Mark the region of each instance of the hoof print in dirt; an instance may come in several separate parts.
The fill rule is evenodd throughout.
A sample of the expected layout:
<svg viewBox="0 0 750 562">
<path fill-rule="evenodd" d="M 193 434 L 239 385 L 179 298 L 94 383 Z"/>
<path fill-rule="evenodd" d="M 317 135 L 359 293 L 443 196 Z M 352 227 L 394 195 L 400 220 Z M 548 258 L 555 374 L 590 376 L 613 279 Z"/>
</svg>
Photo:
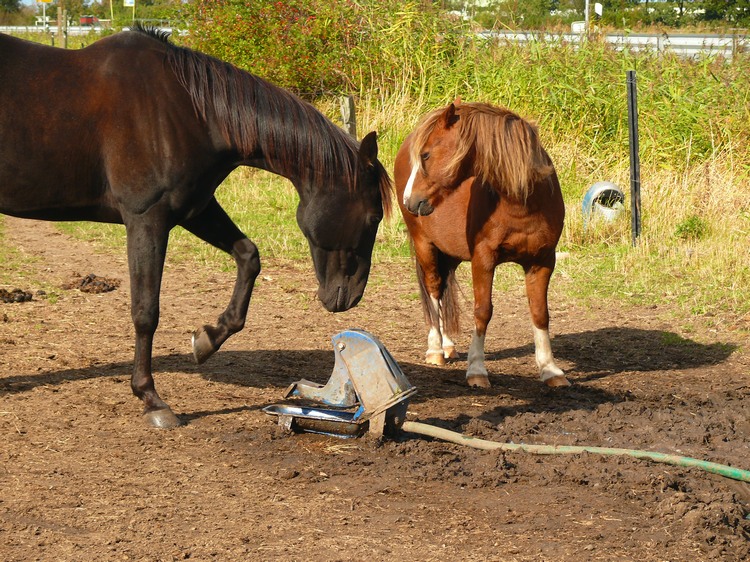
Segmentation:
<svg viewBox="0 0 750 562">
<path fill-rule="evenodd" d="M 78 278 L 78 274 L 75 274 L 76 279 L 63 285 L 63 289 L 75 289 L 89 293 L 101 293 L 113 291 L 120 286 L 120 280 L 101 277 L 91 273 L 81 278 Z"/>
<path fill-rule="evenodd" d="M 24 291 L 20 289 L 14 289 L 10 291 L 4 289 L 0 289 L 0 301 L 4 303 L 18 303 L 27 302 L 32 300 L 32 293 Z"/>
</svg>

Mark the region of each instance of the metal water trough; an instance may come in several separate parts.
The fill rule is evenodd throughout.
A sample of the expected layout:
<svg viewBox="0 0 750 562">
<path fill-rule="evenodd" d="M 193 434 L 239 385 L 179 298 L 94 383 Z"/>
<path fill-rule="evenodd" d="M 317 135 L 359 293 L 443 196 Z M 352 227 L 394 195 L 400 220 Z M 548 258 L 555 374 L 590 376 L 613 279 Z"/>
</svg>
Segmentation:
<svg viewBox="0 0 750 562">
<path fill-rule="evenodd" d="M 367 331 L 352 329 L 340 333 L 332 338 L 335 356 L 335 364 L 329 381 L 324 385 L 302 379 L 289 386 L 284 397 L 298 397 L 339 408 L 335 410 L 304 406 L 274 405 L 263 408 L 266 413 L 278 416 L 280 426 L 291 431 L 303 431 L 348 436 L 395 434 L 401 427 L 405 419 L 409 400 L 416 390 L 408 381 L 393 357 L 378 339 Z"/>
<path fill-rule="evenodd" d="M 277 416 L 279 425 L 286 430 L 328 434 L 340 437 L 356 437 L 367 434 L 379 437 L 384 435 L 395 436 L 402 431 L 439 439 L 458 444 L 486 450 L 518 451 L 543 455 L 576 454 L 586 453 L 609 456 L 625 456 L 685 467 L 697 467 L 705 471 L 745 482 L 750 482 L 750 471 L 698 459 L 650 451 L 592 446 L 568 446 L 494 442 L 461 434 L 442 428 L 418 422 L 405 420 L 409 399 L 417 390 L 408 381 L 392 356 L 376 337 L 362 330 L 347 330 L 333 337 L 335 360 L 333 372 L 327 384 L 322 385 L 302 379 L 288 387 L 284 397 L 294 396 L 316 401 L 339 408 L 335 410 L 289 405 L 272 405 L 263 409 L 266 413 Z"/>
</svg>

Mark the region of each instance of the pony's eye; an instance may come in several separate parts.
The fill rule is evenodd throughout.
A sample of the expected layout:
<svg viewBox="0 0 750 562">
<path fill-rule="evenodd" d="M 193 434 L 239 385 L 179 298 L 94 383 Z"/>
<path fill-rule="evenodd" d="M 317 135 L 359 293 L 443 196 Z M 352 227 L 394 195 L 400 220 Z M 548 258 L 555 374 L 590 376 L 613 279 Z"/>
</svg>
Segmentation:
<svg viewBox="0 0 750 562">
<path fill-rule="evenodd" d="M 423 162 L 429 159 L 430 155 L 430 153 L 429 152 L 425 152 L 420 155 Z"/>
</svg>

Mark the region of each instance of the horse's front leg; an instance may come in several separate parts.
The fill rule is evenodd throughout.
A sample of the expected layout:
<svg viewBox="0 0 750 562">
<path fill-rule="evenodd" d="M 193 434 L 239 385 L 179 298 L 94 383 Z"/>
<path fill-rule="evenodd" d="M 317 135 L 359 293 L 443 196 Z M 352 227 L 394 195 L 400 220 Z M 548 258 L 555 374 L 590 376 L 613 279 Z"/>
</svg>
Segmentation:
<svg viewBox="0 0 750 562">
<path fill-rule="evenodd" d="M 474 313 L 475 325 L 467 359 L 468 363 L 466 377 L 467 385 L 485 388 L 490 388 L 490 384 L 485 364 L 484 346 L 487 327 L 492 317 L 493 312 L 492 295 L 492 286 L 494 274 L 494 265 L 486 264 L 477 258 L 475 249 L 475 257 L 472 263 L 472 280 L 474 296 Z"/>
<path fill-rule="evenodd" d="M 525 267 L 525 280 L 534 337 L 536 362 L 540 372 L 540 378 L 549 387 L 569 386 L 570 384 L 563 372 L 554 362 L 549 334 L 548 287 L 554 267 L 554 253 L 550 263 L 542 265 L 537 264 Z"/>
<path fill-rule="evenodd" d="M 161 428 L 171 428 L 181 425 L 181 421 L 177 417 L 160 397 L 156 391 L 152 374 L 152 357 L 153 339 L 159 320 L 159 296 L 168 239 L 169 227 L 166 221 L 155 209 L 152 212 L 128 218 L 126 222 L 128 256 L 131 285 L 131 313 L 135 331 L 135 350 L 134 369 L 131 381 L 132 392 L 144 402 L 144 419 L 151 425 Z"/>
<path fill-rule="evenodd" d="M 232 297 L 226 309 L 219 317 L 215 326 L 204 325 L 193 333 L 193 351 L 195 359 L 199 364 L 207 360 L 233 334 L 241 330 L 245 324 L 247 312 L 255 281 L 261 270 L 258 249 L 235 225 L 214 198 L 199 215 L 180 223 L 183 227 L 203 240 L 228 253 L 233 257 L 237 266 L 237 275 Z"/>
</svg>

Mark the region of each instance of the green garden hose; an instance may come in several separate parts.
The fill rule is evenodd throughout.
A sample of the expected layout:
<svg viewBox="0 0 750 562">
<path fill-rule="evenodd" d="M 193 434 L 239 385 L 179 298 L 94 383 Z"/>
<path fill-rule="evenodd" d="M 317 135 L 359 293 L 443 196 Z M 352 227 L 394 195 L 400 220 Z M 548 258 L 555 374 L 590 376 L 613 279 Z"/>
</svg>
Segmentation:
<svg viewBox="0 0 750 562">
<path fill-rule="evenodd" d="M 586 446 L 542 445 L 502 443 L 476 438 L 441 428 L 418 422 L 405 421 L 402 426 L 402 430 L 484 450 L 522 451 L 534 454 L 548 455 L 589 453 L 610 456 L 627 456 L 684 467 L 697 467 L 707 472 L 716 474 L 736 480 L 750 482 L 750 471 L 688 457 L 640 450 Z"/>
</svg>

